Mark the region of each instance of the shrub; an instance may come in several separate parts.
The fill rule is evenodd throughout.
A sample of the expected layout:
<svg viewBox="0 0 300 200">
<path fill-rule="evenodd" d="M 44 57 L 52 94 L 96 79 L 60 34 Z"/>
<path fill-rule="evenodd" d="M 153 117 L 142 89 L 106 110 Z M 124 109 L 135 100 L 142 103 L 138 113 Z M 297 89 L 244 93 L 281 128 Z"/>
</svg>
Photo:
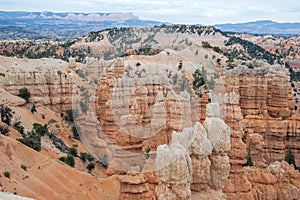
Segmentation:
<svg viewBox="0 0 300 200">
<path fill-rule="evenodd" d="M 219 47 L 215 46 L 214 48 L 213 46 L 213 50 L 218 53 L 222 53 L 222 51 Z"/>
<path fill-rule="evenodd" d="M 43 136 L 48 133 L 47 125 L 42 126 L 41 124 L 35 123 L 33 125 L 33 129 L 32 131 L 22 135 L 23 137 L 23 138 L 16 139 L 22 143 L 29 147 L 33 148 L 34 150 L 39 151 L 41 150 L 41 136 Z"/>
<path fill-rule="evenodd" d="M 245 164 L 242 165 L 244 166 L 253 166 L 254 165 L 252 159 L 251 155 L 249 152 L 246 158 L 247 160 Z"/>
<path fill-rule="evenodd" d="M 76 69 L 76 74 L 81 78 L 84 80 L 88 80 L 87 79 L 83 71 L 84 70 L 79 69 L 77 71 Z"/>
<path fill-rule="evenodd" d="M 22 135 L 24 134 L 24 127 L 22 126 L 20 121 L 16 121 L 15 123 L 14 121 L 13 128 L 16 130 Z"/>
<path fill-rule="evenodd" d="M 69 148 L 69 150 L 68 150 L 70 155 L 74 156 L 75 157 L 79 156 L 77 154 L 77 150 L 74 148 Z"/>
<path fill-rule="evenodd" d="M 149 159 L 150 155 L 150 150 L 152 150 L 148 147 L 146 150 L 145 155 L 145 159 Z"/>
<path fill-rule="evenodd" d="M 203 41 L 202 44 L 203 48 L 212 48 L 212 47 L 207 41 Z"/>
<path fill-rule="evenodd" d="M 183 66 L 183 64 L 182 60 L 179 61 L 178 70 L 181 70 Z"/>
<path fill-rule="evenodd" d="M 84 101 L 80 101 L 80 107 L 82 112 L 86 114 L 88 110 L 88 106 L 87 105 Z"/>
<path fill-rule="evenodd" d="M 59 160 L 63 162 L 72 167 L 76 166 L 75 165 L 75 160 L 73 156 L 69 155 L 66 156 L 68 157 L 60 157 Z"/>
<path fill-rule="evenodd" d="M 94 161 L 94 157 L 92 155 L 88 154 L 87 155 L 86 157 L 89 162 L 90 162 Z"/>
<path fill-rule="evenodd" d="M 296 71 L 291 68 L 289 68 L 290 76 L 290 81 L 296 81 L 300 80 L 300 71 Z"/>
<path fill-rule="evenodd" d="M 13 115 L 12 112 L 11 108 L 7 107 L 8 106 L 1 105 L 0 107 L 1 121 L 8 125 L 9 127 L 11 123 L 11 119 Z"/>
<path fill-rule="evenodd" d="M 6 178 L 10 178 L 10 174 L 11 175 L 9 171 L 7 171 L 3 172 L 3 173 Z"/>
<path fill-rule="evenodd" d="M 62 72 L 60 71 L 61 70 L 57 71 L 58 76 L 60 76 L 61 78 Z"/>
<path fill-rule="evenodd" d="M 95 164 L 91 162 L 91 163 L 88 164 L 86 168 L 87 168 L 89 172 L 93 169 L 95 168 Z"/>
<path fill-rule="evenodd" d="M 74 120 L 78 115 L 78 111 L 76 109 L 72 110 L 74 109 L 70 109 L 66 110 L 66 112 L 67 116 L 65 116 L 65 120 L 72 122 L 74 121 Z"/>
<path fill-rule="evenodd" d="M 44 124 L 44 126 L 38 123 L 34 123 L 33 125 L 33 129 L 38 135 L 43 136 L 48 133 L 48 129 L 46 124 Z"/>
<path fill-rule="evenodd" d="M 229 62 L 227 64 L 227 70 L 234 69 L 236 66 L 236 64 Z"/>
<path fill-rule="evenodd" d="M 86 162 L 88 160 L 90 162 L 94 161 L 94 157 L 91 155 L 85 152 L 83 152 L 85 153 L 81 152 L 79 158 L 84 162 Z"/>
<path fill-rule="evenodd" d="M 24 87 L 24 88 L 19 89 L 19 93 L 18 96 L 26 100 L 26 102 L 29 102 L 29 99 L 31 95 L 28 89 Z"/>
<path fill-rule="evenodd" d="M 254 65 L 251 63 L 250 63 L 246 66 L 250 69 L 254 69 Z"/>
<path fill-rule="evenodd" d="M 137 53 L 139 54 L 137 55 L 149 55 L 151 51 L 151 47 L 149 46 L 143 46 L 139 48 Z M 129 54 L 125 55 L 128 56 L 128 55 Z"/>
<path fill-rule="evenodd" d="M 72 128 L 73 136 L 74 138 L 80 140 L 80 137 L 78 129 L 79 127 L 76 128 L 74 125 Z"/>
<path fill-rule="evenodd" d="M 197 68 L 193 74 L 192 74 L 194 79 L 193 82 L 193 89 L 195 90 L 204 85 L 205 83 L 204 77 L 202 76 L 200 70 L 198 69 Z"/>
<path fill-rule="evenodd" d="M 21 166 L 21 168 L 26 171 L 27 171 L 27 165 L 26 167 L 23 163 Z"/>
<path fill-rule="evenodd" d="M 294 88 L 295 88 L 295 84 L 293 83 L 291 83 L 291 87 Z"/>
<path fill-rule="evenodd" d="M 83 152 L 85 153 L 81 152 L 80 151 L 80 155 L 79 158 L 84 162 L 86 162 L 87 158 L 87 153 Z"/>
<path fill-rule="evenodd" d="M 36 108 L 37 107 L 33 104 L 31 108 L 31 113 L 34 114 L 34 112 L 37 112 Z"/>
<path fill-rule="evenodd" d="M 16 139 L 20 142 L 29 147 L 35 149 L 33 150 L 40 151 L 41 149 L 41 136 L 33 131 L 26 134 L 23 134 L 23 138 Z"/>
<path fill-rule="evenodd" d="M 290 148 L 288 149 L 287 150 L 285 157 L 285 161 L 290 164 L 294 165 L 296 168 L 296 164 L 294 154 L 293 154 L 291 149 Z"/>
<path fill-rule="evenodd" d="M 0 125 L 0 133 L 3 135 L 8 136 L 9 134 L 9 129 L 6 127 Z"/>
<path fill-rule="evenodd" d="M 55 147 L 59 149 L 60 151 L 65 153 L 69 153 L 69 147 L 67 146 L 66 145 L 63 140 L 55 135 L 56 134 L 50 133 L 48 132 L 47 134 L 52 141 Z"/>
<path fill-rule="evenodd" d="M 89 101 L 90 96 L 89 92 L 87 90 L 83 90 L 85 91 L 82 91 L 81 95 L 87 103 L 88 99 Z"/>
</svg>

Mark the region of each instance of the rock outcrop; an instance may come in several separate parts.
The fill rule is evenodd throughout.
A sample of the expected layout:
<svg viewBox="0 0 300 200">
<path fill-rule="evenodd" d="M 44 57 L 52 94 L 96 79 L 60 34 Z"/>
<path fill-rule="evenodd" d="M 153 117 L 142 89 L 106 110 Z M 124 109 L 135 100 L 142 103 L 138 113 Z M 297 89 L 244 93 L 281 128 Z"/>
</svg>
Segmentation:
<svg viewBox="0 0 300 200">
<path fill-rule="evenodd" d="M 217 102 L 208 104 L 206 109 L 207 117 L 204 123 L 204 126 L 197 122 L 195 124 L 192 128 L 185 128 L 179 133 L 174 132 L 171 144 L 169 145 L 162 145 L 157 148 L 156 167 L 156 174 L 159 176 L 160 180 L 159 184 L 156 189 L 156 192 L 158 199 L 172 199 L 177 200 L 191 199 L 192 191 L 196 193 L 205 194 L 214 193 L 211 191 L 216 191 L 221 199 L 225 199 L 225 196 L 221 190 L 222 185 L 229 175 L 230 168 L 229 159 L 227 153 L 230 149 L 230 132 L 229 128 L 220 117 L 220 106 Z M 206 199 L 210 199 L 208 195 Z"/>
<path fill-rule="evenodd" d="M 224 190 L 227 194 L 227 199 L 241 199 L 239 198 L 248 199 L 280 199 L 278 200 L 292 199 L 294 200 L 299 199 L 300 191 L 299 185 L 300 175 L 298 171 L 294 169 L 294 166 L 290 165 L 285 162 L 279 162 L 277 161 L 264 168 L 254 167 L 248 167 L 244 168 L 244 173 L 240 176 L 231 177 L 228 182 L 226 182 Z"/>
<path fill-rule="evenodd" d="M 121 183 L 120 189 L 120 193 L 119 200 L 138 200 L 142 199 L 149 200 L 154 200 L 155 198 L 150 192 L 146 184 L 146 180 L 144 175 L 142 173 L 136 172 L 128 172 L 127 174 L 120 177 L 120 185 Z"/>
<path fill-rule="evenodd" d="M 106 73 L 106 70 L 110 67 L 112 63 L 110 61 L 106 61 L 102 59 L 100 60 L 95 58 L 91 58 L 87 57 L 86 60 L 86 67 L 85 72 L 87 76 L 96 80 L 97 80 Z"/>
<path fill-rule="evenodd" d="M 170 146 L 166 145 L 162 145 L 158 147 L 157 152 L 156 163 L 157 174 L 160 178 L 159 184 L 156 188 L 156 193 L 159 200 L 168 199 L 172 200 L 183 199 L 190 199 L 191 195 L 191 191 L 190 186 L 192 179 L 192 162 L 190 157 L 186 149 L 178 142 L 173 142 Z"/>
<path fill-rule="evenodd" d="M 28 67 L 23 66 L 16 64 L 15 66 L 11 66 L 5 75 L 5 79 L 4 88 L 9 92 L 14 95 L 19 95 L 19 89 L 26 87 L 31 93 L 30 102 L 36 105 L 43 105 L 48 106 L 55 111 L 59 112 L 64 111 L 69 108 L 71 108 L 72 100 L 72 92 L 73 88 L 72 79 L 72 74 L 67 69 L 67 65 L 60 61 L 54 59 L 50 61 L 48 60 L 43 63 L 43 61 L 37 62 L 28 60 L 27 62 L 20 60 L 20 62 L 25 62 Z"/>
<path fill-rule="evenodd" d="M 173 130 L 177 131 L 192 125 L 191 116 L 190 95 L 184 91 L 179 94 L 174 92 L 165 75 L 159 76 L 157 69 L 149 69 L 148 75 L 139 77 L 127 68 L 125 72 L 124 63 L 120 58 L 112 63 L 105 74 L 99 79 L 97 92 L 97 99 L 95 103 L 96 115 L 102 130 L 102 137 L 105 137 L 110 145 L 116 146 L 110 168 L 118 169 L 128 171 L 132 165 L 140 165 L 142 170 L 145 162 L 143 158 L 145 153 L 151 151 L 156 151 L 157 146 L 170 143 Z M 152 172 L 155 167 L 152 166 Z"/>
<path fill-rule="evenodd" d="M 245 69 L 241 67 L 237 69 L 226 78 L 226 82 L 229 90 L 235 88 L 240 96 L 240 105 L 242 112 L 243 116 L 252 115 L 260 115 L 269 116 L 273 118 L 282 117 L 290 117 L 294 108 L 294 100 L 292 95 L 292 91 L 290 87 L 289 76 L 288 71 L 284 67 L 278 66 L 269 66 L 264 63 L 257 63 L 257 69 Z"/>
<path fill-rule="evenodd" d="M 291 148 L 296 158 L 298 164 L 298 146 L 299 118 L 294 109 L 294 101 L 291 91 L 288 74 L 286 70 L 278 66 L 271 66 L 267 67 L 261 66 L 256 69 L 248 70 L 239 68 L 234 72 L 227 75 L 226 82 L 229 95 L 225 98 L 226 106 L 226 123 L 230 126 L 231 132 L 231 145 L 232 149 L 229 153 L 231 168 L 230 175 L 223 186 L 223 190 L 226 194 L 228 199 L 273 199 L 274 195 L 266 196 L 271 194 L 276 193 L 275 199 L 284 198 L 277 196 L 282 188 L 280 181 L 273 177 L 271 173 L 265 168 L 269 165 L 272 166 L 274 161 L 283 161 L 286 154 L 286 149 Z M 250 155 L 255 166 L 247 168 L 243 167 L 246 162 L 245 158 L 248 153 Z M 257 172 L 261 173 L 256 177 L 271 177 L 270 181 L 258 181 L 251 178 Z M 292 199 L 298 195 L 295 188 L 295 195 L 286 191 L 285 198 Z M 287 185 L 288 191 L 296 185 Z M 285 181 L 291 181 L 290 177 Z M 294 168 L 290 166 L 290 169 Z"/>
<path fill-rule="evenodd" d="M 237 124 L 232 123 L 231 129 L 239 129 L 238 133 L 240 137 L 247 146 L 247 150 L 253 152 L 253 159 L 258 164 L 263 163 L 270 164 L 271 162 L 283 160 L 286 152 L 286 148 L 292 148 L 295 155 L 299 155 L 297 142 L 292 142 L 298 140 L 299 130 L 298 115 L 294 108 L 295 102 L 290 85 L 288 72 L 285 68 L 278 66 L 258 66 L 257 69 L 248 70 L 240 69 L 228 75 L 226 81 L 228 91 L 234 91 L 240 96 L 240 100 L 236 104 L 236 106 L 228 105 L 226 107 L 232 110 L 227 111 L 227 117 L 226 121 L 241 121 Z M 230 116 L 236 113 L 239 106 L 243 117 L 239 116 L 235 119 Z M 241 140 L 233 139 L 233 144 L 241 144 Z M 298 164 L 299 159 L 296 159 Z"/>
</svg>

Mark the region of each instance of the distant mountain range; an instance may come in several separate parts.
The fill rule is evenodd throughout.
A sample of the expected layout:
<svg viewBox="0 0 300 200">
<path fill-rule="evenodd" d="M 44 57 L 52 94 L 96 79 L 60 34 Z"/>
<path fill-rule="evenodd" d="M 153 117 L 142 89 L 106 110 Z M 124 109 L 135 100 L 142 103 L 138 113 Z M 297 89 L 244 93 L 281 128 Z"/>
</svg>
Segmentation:
<svg viewBox="0 0 300 200">
<path fill-rule="evenodd" d="M 23 11 L 8 12 L 0 11 L 0 39 L 22 39 L 26 38 L 30 39 L 47 38 L 69 39 L 81 37 L 89 33 L 115 27 L 140 27 L 153 26 L 165 24 L 171 24 L 157 21 L 143 20 L 131 13 L 72 13 L 68 12 L 64 13 L 44 12 L 21 12 Z M 279 23 L 271 21 L 257 21 L 255 22 L 233 24 L 218 24 L 213 26 L 225 32 L 231 32 L 257 34 L 268 34 L 284 36 L 290 36 L 300 34 L 300 23 Z"/>
<path fill-rule="evenodd" d="M 30 39 L 45 38 L 51 38 L 68 39 L 80 37 L 90 32 L 102 30 L 115 27 L 130 27 L 134 26 L 137 27 L 154 26 L 164 24 L 160 22 L 148 20 L 143 20 L 131 13 L 64 13 L 42 12 L 8 12 L 0 11 L 0 39 L 21 39 L 26 38 Z"/>
<path fill-rule="evenodd" d="M 221 24 L 213 25 L 217 28 L 223 31 L 228 32 L 246 33 L 255 34 L 269 34 L 283 36 L 289 36 L 296 35 L 300 34 L 300 23 L 279 23 L 268 20 L 262 20 L 264 21 L 259 21 L 243 23 L 231 24 L 232 23 L 225 24 Z"/>
</svg>

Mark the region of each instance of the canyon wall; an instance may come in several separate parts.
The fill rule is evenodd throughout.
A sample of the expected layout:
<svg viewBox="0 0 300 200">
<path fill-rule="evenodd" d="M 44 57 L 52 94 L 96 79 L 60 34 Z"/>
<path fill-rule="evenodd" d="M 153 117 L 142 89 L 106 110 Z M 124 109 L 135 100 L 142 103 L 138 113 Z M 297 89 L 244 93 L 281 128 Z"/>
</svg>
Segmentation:
<svg viewBox="0 0 300 200">
<path fill-rule="evenodd" d="M 285 163 L 274 162 L 284 160 L 287 148 L 291 148 L 296 158 L 296 165 L 300 164 L 299 159 L 298 144 L 300 127 L 298 114 L 294 107 L 295 103 L 287 71 L 279 66 L 260 66 L 256 69 L 237 69 L 223 75 L 226 93 L 218 97 L 204 95 L 202 98 L 191 99 L 187 93 L 176 94 L 170 86 L 166 77 L 160 77 L 158 72 L 150 71 L 151 76 L 138 77 L 124 67 L 124 63 L 120 60 L 116 60 L 108 67 L 99 80 L 96 92 L 98 98 L 95 103 L 96 112 L 95 117 L 100 128 L 94 138 L 101 138 L 101 142 L 96 142 L 104 154 L 109 155 L 111 163 L 108 174 L 122 174 L 130 180 L 138 176 L 140 182 L 132 183 L 121 180 L 122 195 L 127 198 L 146 195 L 148 200 L 155 197 L 164 199 L 185 199 L 215 195 L 220 199 L 225 198 L 223 191 L 229 199 L 243 198 L 252 199 L 273 199 L 268 195 L 276 192 L 278 199 L 291 198 L 299 198 L 298 172 Z M 221 143 L 214 143 L 214 136 L 227 124 L 230 128 L 230 139 L 231 149 L 226 144 L 226 137 L 222 137 Z M 202 135 L 200 139 L 195 138 L 199 147 L 197 151 L 194 143 L 189 146 L 181 143 L 191 137 L 186 133 L 193 133 L 194 129 L 197 134 Z M 153 173 L 155 163 L 170 161 L 172 156 L 177 157 L 170 165 L 161 167 Z M 244 167 L 248 153 L 252 158 L 255 167 Z M 214 103 L 207 104 L 209 100 L 220 103 L 219 108 L 210 108 Z M 139 169 L 138 175 L 132 174 L 131 169 L 137 165 Z M 292 183 L 285 183 L 282 174 Z M 172 152 L 184 152 L 180 157 Z M 202 141 L 210 141 L 212 149 L 211 153 L 208 143 Z M 103 152 L 103 148 L 111 150 Z M 220 120 L 210 120 L 216 117 Z"/>
<path fill-rule="evenodd" d="M 228 91 L 235 91 L 227 97 L 226 108 L 226 123 L 230 126 L 231 132 L 231 142 L 232 148 L 229 154 L 231 167 L 230 176 L 225 182 L 223 190 L 226 194 L 228 199 L 238 199 L 242 198 L 251 199 L 298 199 L 300 194 L 298 182 L 299 180 L 299 173 L 290 165 L 282 161 L 285 157 L 287 149 L 291 149 L 296 159 L 296 165 L 300 164 L 298 148 L 299 132 L 300 125 L 299 120 L 299 116 L 294 108 L 295 102 L 291 90 L 288 73 L 285 69 L 279 66 L 262 66 L 257 69 L 248 70 L 242 69 L 238 69 L 230 73 L 226 74 L 226 87 Z M 251 156 L 255 167 L 242 167 L 246 162 L 246 155 Z"/>
<path fill-rule="evenodd" d="M 278 66 L 260 66 L 254 69 L 236 69 L 223 73 L 222 77 L 225 84 L 225 94 L 217 96 L 204 94 L 201 99 L 192 97 L 186 92 L 179 92 L 171 86 L 168 78 L 155 68 L 140 76 L 124 64 L 120 58 L 110 63 L 90 59 L 84 72 L 89 77 L 98 80 L 97 85 L 89 88 L 95 96 L 86 113 L 82 113 L 78 105 L 79 116 L 77 120 L 82 142 L 98 160 L 105 156 L 111 164 L 107 171 L 107 175 L 120 174 L 120 199 L 191 199 L 195 198 L 240 199 L 272 199 L 271 193 L 278 199 L 299 199 L 299 173 L 290 166 L 283 162 L 287 149 L 291 149 L 296 159 L 296 165 L 300 166 L 300 148 L 299 144 L 300 124 L 300 117 L 295 107 L 295 99 L 287 70 Z M 28 88 L 31 94 L 30 103 L 48 106 L 54 110 L 60 112 L 72 107 L 72 93 L 75 74 L 65 66 L 56 67 L 30 67 L 24 70 L 17 66 L 11 67 L 6 74 L 4 86 L 7 91 L 16 96 L 22 87 Z M 248 153 L 252 158 L 255 167 L 244 167 Z M 78 95 L 82 101 L 81 91 Z"/>
<path fill-rule="evenodd" d="M 229 174 L 229 158 L 227 154 L 230 148 L 230 135 L 228 127 L 221 118 L 221 110 L 218 103 L 211 103 L 206 106 L 210 98 L 206 94 L 200 99 L 191 99 L 188 93 L 175 91 L 169 83 L 167 77 L 161 76 L 159 72 L 154 69 L 148 72 L 149 76 L 138 77 L 125 69 L 123 61 L 117 58 L 99 78 L 96 93 L 97 97 L 93 105 L 96 112 L 87 111 L 87 115 L 83 114 L 76 120 L 81 130 L 81 138 L 86 147 L 99 159 L 105 155 L 109 158 L 110 166 L 106 172 L 110 175 L 117 174 L 122 175 L 120 179 L 121 192 L 120 199 L 138 199 L 142 198 L 149 199 L 156 198 L 169 192 L 173 192 L 171 199 L 188 199 L 194 192 L 198 195 L 209 194 L 225 199 L 222 189 L 222 184 Z M 160 155 L 159 148 L 170 143 L 169 154 Z M 180 186 L 169 187 L 176 182 L 172 178 L 181 179 L 183 175 L 185 178 Z M 186 152 L 185 157 L 175 152 L 179 149 Z M 168 165 L 156 164 L 167 160 L 171 161 Z M 178 159 L 175 163 L 171 159 Z M 164 177 L 169 175 L 174 177 Z"/>
<path fill-rule="evenodd" d="M 28 89 L 31 95 L 29 102 L 38 106 L 48 106 L 52 109 L 57 112 L 61 112 L 72 107 L 72 89 L 73 91 L 72 76 L 74 75 L 67 67 L 62 64 L 54 65 L 48 63 L 46 66 L 46 60 L 43 65 L 41 59 L 40 63 L 27 63 L 28 67 L 19 65 L 11 66 L 6 73 L 5 76 L 4 88 L 9 92 L 14 95 L 19 95 L 19 89 L 24 88 L 24 87 Z"/>
<path fill-rule="evenodd" d="M 227 153 L 230 149 L 230 132 L 229 128 L 221 118 L 220 107 L 219 103 L 208 103 L 206 111 L 207 116 L 204 122 L 204 126 L 197 122 L 190 128 L 185 128 L 180 132 L 174 132 L 170 145 L 165 144 L 157 147 L 157 155 L 155 163 L 156 167 L 156 174 L 161 179 L 156 189 L 157 199 L 163 199 L 182 200 L 191 198 L 197 196 L 203 199 L 226 199 L 226 197 L 222 191 L 222 185 L 229 175 L 230 169 L 229 156 L 228 158 Z"/>
<path fill-rule="evenodd" d="M 244 143 L 247 143 L 247 150 L 250 151 L 254 161 L 258 165 L 261 163 L 269 164 L 275 161 L 279 161 L 284 160 L 287 148 L 291 148 L 295 155 L 297 164 L 300 164 L 299 155 L 299 150 L 300 146 L 298 145 L 300 124 L 298 112 L 295 108 L 295 99 L 292 94 L 292 89 L 290 86 L 289 75 L 286 69 L 280 66 L 262 66 L 257 69 L 247 70 L 249 71 L 237 70 L 240 72 L 229 74 L 226 78 L 227 90 L 230 91 L 234 90 L 239 95 L 240 100 L 236 105 L 240 107 L 243 120 L 239 115 L 240 123 L 233 126 L 233 128 L 240 127 L 244 133 L 243 138 Z M 230 121 L 231 110 L 227 112 L 228 120 Z"/>
<path fill-rule="evenodd" d="M 143 165 L 143 163 L 133 163 L 137 160 L 124 155 L 135 153 L 144 153 L 147 151 L 156 151 L 157 145 L 166 144 L 170 142 L 172 138 L 172 131 L 181 130 L 185 127 L 191 126 L 191 110 L 189 96 L 187 93 L 176 94 L 171 88 L 166 77 L 160 76 L 155 70 L 150 72 L 152 75 L 139 78 L 135 76 L 131 77 L 130 72 L 124 72 L 124 65 L 121 60 L 117 60 L 108 69 L 106 75 L 101 77 L 98 82 L 98 87 L 96 92 L 98 97 L 95 103 L 96 115 L 103 133 L 110 143 L 119 147 L 119 150 L 116 150 L 112 164 L 122 163 L 121 159 L 128 161 L 132 159 L 132 162 L 127 162 L 127 166 L 123 166 L 124 169 L 130 169 L 130 165 L 135 164 Z"/>
</svg>

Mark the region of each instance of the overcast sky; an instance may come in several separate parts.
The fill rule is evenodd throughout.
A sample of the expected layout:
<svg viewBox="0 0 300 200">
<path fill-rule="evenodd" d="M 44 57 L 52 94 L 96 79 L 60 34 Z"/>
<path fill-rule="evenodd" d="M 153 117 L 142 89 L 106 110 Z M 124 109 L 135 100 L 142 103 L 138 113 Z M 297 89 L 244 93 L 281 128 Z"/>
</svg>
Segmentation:
<svg viewBox="0 0 300 200">
<path fill-rule="evenodd" d="M 231 23 L 261 20 L 271 20 L 279 22 L 300 22 L 300 3 L 296 0 L 225 0 L 195 0 L 191 1 L 171 0 L 167 0 L 163 1 L 159 0 L 0 0 L 0 10 L 7 11 L 14 11 L 18 10 L 25 11 L 45 11 L 68 12 L 131 12 L 143 19 L 148 19 L 175 23 L 196 24 L 204 24 Z"/>
</svg>

